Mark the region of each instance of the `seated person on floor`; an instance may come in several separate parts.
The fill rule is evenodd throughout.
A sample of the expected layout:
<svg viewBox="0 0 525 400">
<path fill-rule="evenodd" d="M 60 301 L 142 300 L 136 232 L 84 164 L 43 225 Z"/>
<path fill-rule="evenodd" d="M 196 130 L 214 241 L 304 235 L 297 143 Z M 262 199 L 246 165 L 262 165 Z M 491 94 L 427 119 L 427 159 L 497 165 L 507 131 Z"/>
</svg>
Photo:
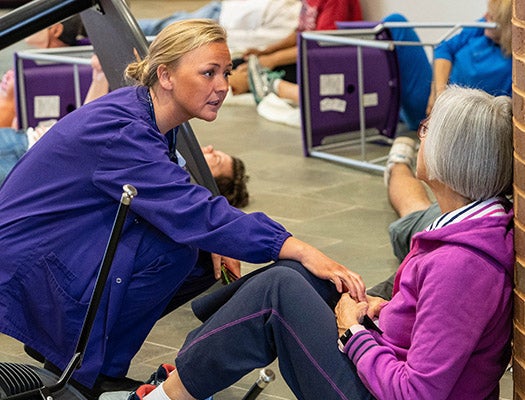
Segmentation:
<svg viewBox="0 0 525 400">
<path fill-rule="evenodd" d="M 302 7 L 299 19 L 298 28 L 280 40 L 273 43 L 262 49 L 250 48 L 243 55 L 243 59 L 247 60 L 250 55 L 255 55 L 260 66 L 273 71 L 286 81 L 297 83 L 296 69 L 297 55 L 297 31 L 336 29 L 336 21 L 350 21 L 362 19 L 360 3 L 356 0 L 302 0 Z M 246 62 L 237 67 L 232 75 L 230 82 L 233 94 L 241 94 L 250 91 L 250 83 L 248 75 L 248 63 Z M 255 92 L 256 102 L 262 100 Z"/>
<path fill-rule="evenodd" d="M 436 98 L 448 83 L 453 83 L 482 89 L 494 95 L 511 95 L 512 73 L 511 44 L 511 32 L 512 0 L 489 0 L 486 13 L 482 21 L 495 22 L 499 25 L 494 29 L 464 28 L 460 33 L 439 45 L 435 51 L 435 64 L 432 84 L 430 85 L 431 68 L 425 53 L 420 47 L 397 46 L 397 55 L 400 62 L 402 117 L 410 129 L 415 129 L 423 118 L 430 113 Z M 409 251 L 412 236 L 430 225 L 441 213 L 438 203 L 430 199 L 424 185 L 414 175 L 416 144 L 412 138 L 405 136 L 398 136 L 395 140 L 390 151 L 384 178 L 390 203 L 400 218 L 389 226 L 389 231 L 394 253 L 400 262 L 405 258 Z M 391 29 L 394 40 L 407 41 L 420 41 L 413 29 L 400 29 Z M 392 277 L 371 289 L 372 293 L 388 298 L 393 281 Z M 406 22 L 405 17 L 398 15 L 391 15 L 384 20 L 390 22 Z"/>
<path fill-rule="evenodd" d="M 495 22 L 499 25 L 495 29 L 464 28 L 460 33 L 438 45 L 434 51 L 435 65 L 433 71 L 424 49 L 419 46 L 397 46 L 396 50 L 399 66 L 401 85 L 401 118 L 411 130 L 416 130 L 420 121 L 429 113 L 437 95 L 449 84 L 454 84 L 482 89 L 493 95 L 511 95 L 512 71 L 511 46 L 511 30 L 512 0 L 489 0 L 486 13 L 482 21 Z M 250 59 L 248 71 L 251 89 L 258 104 L 270 92 L 295 104 L 299 103 L 299 86 L 284 79 L 255 59 Z M 390 28 L 394 41 L 420 42 L 419 38 L 413 28 Z M 407 22 L 406 18 L 398 13 L 385 17 L 384 22 Z"/>
<path fill-rule="evenodd" d="M 398 270 L 391 301 L 370 297 L 366 301 L 356 300 L 353 293 L 340 293 L 331 282 L 291 261 L 283 260 L 246 276 L 193 303 L 194 312 L 204 323 L 189 334 L 175 361 L 176 367 L 160 386 L 142 386 L 130 399 L 155 400 L 161 399 L 188 400 L 205 398 L 233 384 L 250 371 L 270 363 L 278 357 L 281 374 L 297 398 L 306 400 L 331 399 L 498 399 L 500 381 L 511 355 L 514 250 L 512 205 L 504 196 L 512 188 L 513 149 L 512 104 L 508 96 L 494 97 L 480 90 L 452 86 L 439 96 L 428 119 L 422 123 L 418 133 L 421 140 L 416 175 L 429 185 L 437 199 L 443 213 L 427 230 L 414 235 L 413 248 Z M 128 399 L 129 393 L 105 393 L 100 399 Z M 376 326 L 369 318 L 378 318 Z"/>
<path fill-rule="evenodd" d="M 297 22 L 301 6 L 300 0 L 224 0 L 220 1 L 212 1 L 193 12 L 179 11 L 167 17 L 159 19 L 142 19 L 137 22 L 146 36 L 154 36 L 169 24 L 180 20 L 194 18 L 207 18 L 215 20 L 227 31 L 229 48 L 233 55 L 241 54 L 249 48 L 262 48 L 286 35 L 297 27 Z"/>
<path fill-rule="evenodd" d="M 481 89 L 493 95 L 504 95 L 511 96 L 512 75 L 511 34 L 512 0 L 488 0 L 487 11 L 481 21 L 496 22 L 498 27 L 492 29 L 474 28 L 463 28 L 460 33 L 441 43 L 434 50 L 434 71 L 422 46 L 396 46 L 396 53 L 398 58 L 401 84 L 401 118 L 411 130 L 416 130 L 420 122 L 431 110 L 436 98 L 448 84 L 454 84 Z M 404 41 L 419 42 L 419 37 L 412 28 L 390 28 L 394 41 Z M 406 18 L 397 13 L 384 18 L 384 22 L 406 22 Z"/>
</svg>

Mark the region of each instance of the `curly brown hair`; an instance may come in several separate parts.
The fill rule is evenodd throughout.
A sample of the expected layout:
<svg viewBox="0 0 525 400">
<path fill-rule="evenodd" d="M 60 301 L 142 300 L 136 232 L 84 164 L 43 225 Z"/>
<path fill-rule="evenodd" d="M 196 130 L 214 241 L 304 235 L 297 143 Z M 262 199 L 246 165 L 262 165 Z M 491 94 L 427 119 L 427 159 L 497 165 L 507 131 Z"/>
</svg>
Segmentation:
<svg viewBox="0 0 525 400">
<path fill-rule="evenodd" d="M 232 206 L 239 208 L 247 206 L 249 202 L 249 194 L 247 188 L 247 182 L 249 178 L 246 173 L 244 162 L 239 158 L 232 156 L 233 166 L 233 173 L 232 177 L 216 177 L 215 181 L 221 194 L 225 197 Z"/>
</svg>

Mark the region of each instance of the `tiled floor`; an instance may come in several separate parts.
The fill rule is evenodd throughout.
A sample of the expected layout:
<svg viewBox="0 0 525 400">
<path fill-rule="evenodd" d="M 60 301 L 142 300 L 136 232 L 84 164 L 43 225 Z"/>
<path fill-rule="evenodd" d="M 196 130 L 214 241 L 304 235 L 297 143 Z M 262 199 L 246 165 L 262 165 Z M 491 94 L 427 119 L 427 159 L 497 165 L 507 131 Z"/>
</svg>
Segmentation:
<svg viewBox="0 0 525 400">
<path fill-rule="evenodd" d="M 326 161 L 303 157 L 301 134 L 299 129 L 267 121 L 258 115 L 253 105 L 231 105 L 226 104 L 215 122 L 192 121 L 192 126 L 201 144 L 210 144 L 245 160 L 250 177 L 249 187 L 252 201 L 246 211 L 263 211 L 283 224 L 298 237 L 316 246 L 334 258 L 361 274 L 369 286 L 380 281 L 396 270 L 397 264 L 391 251 L 387 233 L 387 225 L 396 218 L 388 203 L 381 175 L 360 171 Z M 172 362 L 187 332 L 198 324 L 189 307 L 185 306 L 157 323 L 144 345 L 133 361 L 129 376 L 144 380 L 162 362 Z M 173 1 L 131 0 L 132 9 L 138 18 L 155 16 L 152 10 L 161 9 L 163 15 L 176 8 L 189 9 L 202 2 L 191 1 L 181 2 Z M 23 352 L 21 344 L 5 336 L 0 336 L 0 361 L 32 362 Z M 257 377 L 256 371 L 230 388 L 214 397 L 219 400 L 240 399 Z M 295 399 L 279 375 L 258 398 L 262 399 Z M 512 377 L 507 373 L 502 381 L 502 399 L 512 399 Z M 0 67 L 6 67 L 11 61 L 13 47 L 0 52 Z M 245 272 L 255 269 L 257 265 L 244 265 Z M 380 152 L 385 153 L 388 148 L 379 148 Z M 278 372 L 278 366 L 274 362 L 273 369 Z"/>
</svg>

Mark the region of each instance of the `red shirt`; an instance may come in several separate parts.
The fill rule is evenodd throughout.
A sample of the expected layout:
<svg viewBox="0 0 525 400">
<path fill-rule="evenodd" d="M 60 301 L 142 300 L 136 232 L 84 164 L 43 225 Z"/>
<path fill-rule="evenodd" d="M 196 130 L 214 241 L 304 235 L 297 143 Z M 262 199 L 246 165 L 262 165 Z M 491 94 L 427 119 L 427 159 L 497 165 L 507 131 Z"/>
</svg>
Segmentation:
<svg viewBox="0 0 525 400">
<path fill-rule="evenodd" d="M 299 31 L 316 30 L 331 30 L 336 29 L 335 21 L 353 21 L 362 20 L 362 16 L 360 4 L 358 0 L 304 0 L 299 18 Z"/>
</svg>

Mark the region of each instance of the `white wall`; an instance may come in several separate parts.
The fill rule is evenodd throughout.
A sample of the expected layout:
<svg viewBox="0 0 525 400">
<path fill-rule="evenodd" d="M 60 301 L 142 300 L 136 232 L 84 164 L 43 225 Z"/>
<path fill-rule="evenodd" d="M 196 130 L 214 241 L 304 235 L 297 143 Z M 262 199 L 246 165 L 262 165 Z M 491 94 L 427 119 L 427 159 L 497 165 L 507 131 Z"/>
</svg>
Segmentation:
<svg viewBox="0 0 525 400">
<path fill-rule="evenodd" d="M 364 20 L 379 20 L 391 13 L 400 13 L 405 15 L 410 21 L 419 22 L 452 22 L 457 23 L 474 21 L 483 16 L 486 10 L 487 0 L 361 0 Z M 423 40 L 430 40 L 441 35 L 442 31 L 436 31 L 428 29 L 417 30 Z"/>
<path fill-rule="evenodd" d="M 361 4 L 365 20 L 378 20 L 391 13 L 396 12 L 404 14 L 408 19 L 418 21 L 443 21 L 464 22 L 479 18 L 484 14 L 487 2 L 483 0 L 387 0 L 361 0 Z"/>
</svg>

